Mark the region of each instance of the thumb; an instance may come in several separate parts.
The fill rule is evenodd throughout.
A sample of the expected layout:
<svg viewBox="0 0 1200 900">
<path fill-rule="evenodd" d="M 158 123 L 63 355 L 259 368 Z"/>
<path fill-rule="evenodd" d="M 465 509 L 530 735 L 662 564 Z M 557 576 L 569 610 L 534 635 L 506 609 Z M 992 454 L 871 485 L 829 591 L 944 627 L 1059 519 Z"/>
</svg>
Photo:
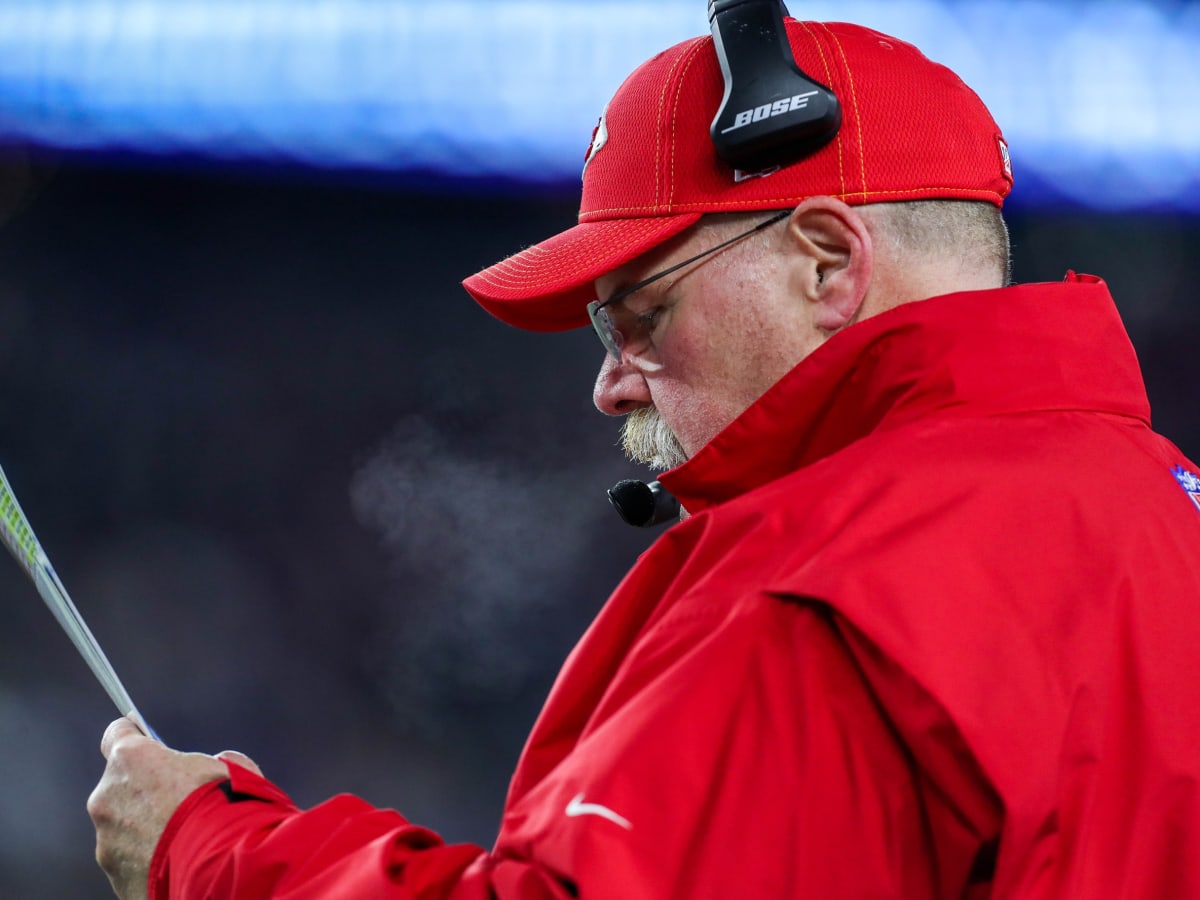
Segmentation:
<svg viewBox="0 0 1200 900">
<path fill-rule="evenodd" d="M 118 743 L 124 743 L 139 739 L 149 740 L 132 720 L 126 717 L 122 717 L 111 722 L 102 736 L 101 745 L 101 753 L 107 760 L 111 755 L 114 748 Z"/>
<path fill-rule="evenodd" d="M 216 754 L 217 758 L 227 762 L 231 762 L 248 770 L 257 775 L 262 776 L 263 773 L 257 764 L 247 756 L 237 751 L 226 750 Z"/>
</svg>

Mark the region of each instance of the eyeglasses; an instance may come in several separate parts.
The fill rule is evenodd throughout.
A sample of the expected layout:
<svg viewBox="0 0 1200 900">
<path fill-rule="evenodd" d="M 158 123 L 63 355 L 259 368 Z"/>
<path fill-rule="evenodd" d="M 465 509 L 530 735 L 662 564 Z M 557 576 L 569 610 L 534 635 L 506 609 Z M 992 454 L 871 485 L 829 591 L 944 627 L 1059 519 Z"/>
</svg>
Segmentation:
<svg viewBox="0 0 1200 900">
<path fill-rule="evenodd" d="M 643 349 L 652 323 L 654 313 L 636 313 L 626 308 L 618 308 L 614 306 L 637 291 L 680 269 L 715 253 L 788 217 L 793 210 L 787 209 L 779 212 L 750 229 L 726 240 L 698 254 L 673 265 L 615 293 L 606 301 L 594 300 L 587 305 L 588 314 L 594 329 L 610 355 L 620 363 L 622 350 L 635 354 Z"/>
</svg>

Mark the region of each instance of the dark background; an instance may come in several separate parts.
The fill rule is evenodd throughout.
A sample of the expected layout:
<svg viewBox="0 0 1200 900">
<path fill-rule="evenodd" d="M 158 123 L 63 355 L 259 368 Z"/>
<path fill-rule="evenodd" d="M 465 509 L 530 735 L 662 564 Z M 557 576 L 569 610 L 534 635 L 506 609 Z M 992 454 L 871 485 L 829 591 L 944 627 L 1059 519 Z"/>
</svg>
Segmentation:
<svg viewBox="0 0 1200 900">
<path fill-rule="evenodd" d="M 654 535 L 621 525 L 603 496 L 611 482 L 640 473 L 620 458 L 615 425 L 591 407 L 591 382 L 603 352 L 591 334 L 531 335 L 502 325 L 474 306 L 458 284 L 467 274 L 572 223 L 577 200 L 571 187 L 539 194 L 492 188 L 485 197 L 448 183 L 392 182 L 294 169 L 221 170 L 191 163 L 88 159 L 8 151 L 0 166 L 0 462 L 50 558 L 143 712 L 168 743 L 182 749 L 245 751 L 304 806 L 349 790 L 437 829 L 449 840 L 490 843 L 519 749 L 560 662 L 629 564 Z M 92 862 L 93 836 L 84 801 L 103 769 L 97 742 L 116 712 L 19 570 L 0 563 L 0 898 L 108 897 L 108 882 Z M 1018 281 L 1059 280 L 1068 267 L 1103 275 L 1114 291 L 1144 366 L 1157 427 L 1194 456 L 1200 452 L 1200 424 L 1191 399 L 1200 381 L 1197 220 L 1166 214 L 1101 215 L 1022 207 L 1010 205 Z"/>
</svg>

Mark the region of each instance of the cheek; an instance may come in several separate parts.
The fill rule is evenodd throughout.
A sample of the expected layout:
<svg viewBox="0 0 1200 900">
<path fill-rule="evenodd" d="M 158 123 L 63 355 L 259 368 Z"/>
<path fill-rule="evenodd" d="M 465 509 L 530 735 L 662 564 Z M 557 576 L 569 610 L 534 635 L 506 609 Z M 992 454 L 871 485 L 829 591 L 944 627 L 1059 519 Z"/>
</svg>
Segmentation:
<svg viewBox="0 0 1200 900">
<path fill-rule="evenodd" d="M 716 366 L 688 371 L 674 371 L 665 366 L 660 377 L 646 379 L 650 394 L 655 407 L 690 456 L 706 444 L 739 415 L 746 405 L 732 388 L 737 387 L 734 378 Z"/>
<path fill-rule="evenodd" d="M 667 329 L 658 348 L 658 371 L 646 374 L 650 394 L 657 409 L 691 455 L 735 419 L 806 354 L 803 344 L 807 331 L 802 316 L 802 306 L 752 280 L 738 280 L 733 291 L 720 294 L 703 290 L 690 298 Z"/>
<path fill-rule="evenodd" d="M 676 382 L 668 382 L 651 386 L 651 393 L 654 398 L 654 406 L 690 457 L 713 438 L 732 418 L 722 406 L 718 398 L 708 392 L 691 385 L 683 385 Z"/>
<path fill-rule="evenodd" d="M 704 316 L 702 304 L 696 303 L 666 331 L 658 348 L 657 371 L 644 373 L 654 405 L 691 456 L 738 416 L 763 390 L 762 351 L 769 343 L 770 329 L 752 312 L 723 317 L 718 321 Z"/>
</svg>

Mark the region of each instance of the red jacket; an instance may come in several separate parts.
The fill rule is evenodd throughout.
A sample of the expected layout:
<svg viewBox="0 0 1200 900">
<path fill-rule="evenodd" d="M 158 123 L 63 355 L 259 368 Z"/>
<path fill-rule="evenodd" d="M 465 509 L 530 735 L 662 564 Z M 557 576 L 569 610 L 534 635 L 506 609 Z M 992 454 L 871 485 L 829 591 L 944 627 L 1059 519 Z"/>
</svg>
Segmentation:
<svg viewBox="0 0 1200 900">
<path fill-rule="evenodd" d="M 1200 469 L 1149 427 L 1149 409 L 1135 357 L 1103 282 L 1070 276 L 1068 283 L 949 295 L 901 307 L 848 328 L 812 354 L 686 465 L 662 479 L 694 515 L 663 534 L 625 579 L 566 663 L 521 756 L 494 849 L 448 844 L 398 815 L 344 795 L 303 813 L 270 783 L 232 767 L 230 783 L 199 788 L 173 818 L 153 860 L 152 897 L 622 898 L 945 897 L 1200 897 L 1200 690 L 1194 669 L 1200 629 Z"/>
</svg>

